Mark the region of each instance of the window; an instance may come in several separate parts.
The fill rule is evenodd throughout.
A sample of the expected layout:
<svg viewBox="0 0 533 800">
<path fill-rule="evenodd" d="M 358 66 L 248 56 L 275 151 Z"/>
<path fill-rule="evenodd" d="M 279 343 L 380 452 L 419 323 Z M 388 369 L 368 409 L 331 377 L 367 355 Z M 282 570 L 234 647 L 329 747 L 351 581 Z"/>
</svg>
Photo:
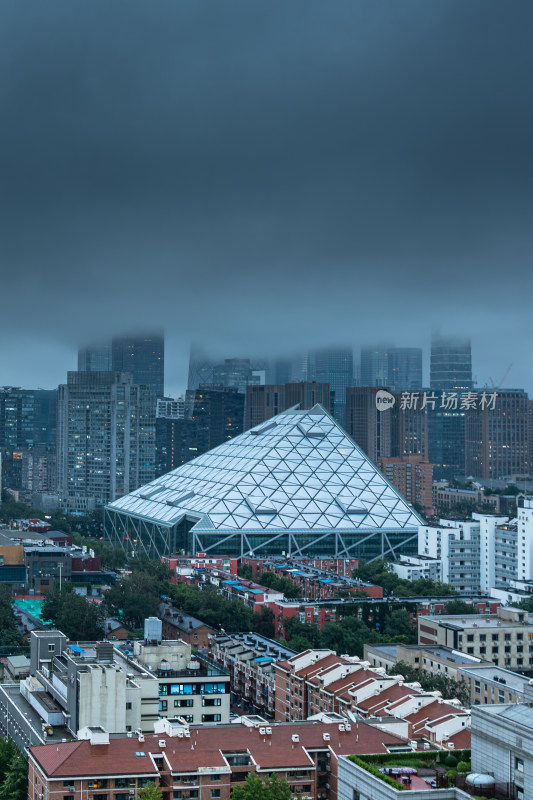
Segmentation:
<svg viewBox="0 0 533 800">
<path fill-rule="evenodd" d="M 220 781 L 221 779 L 221 775 L 217 774 L 213 774 L 215 775 L 211 775 L 211 781 Z"/>
<path fill-rule="evenodd" d="M 195 790 L 190 790 L 189 792 L 189 796 L 191 799 L 198 798 L 199 796 L 199 792 L 196 788 Z"/>
<path fill-rule="evenodd" d="M 173 796 L 174 800 L 181 800 L 182 796 L 182 791 L 180 790 L 178 790 L 173 792 Z"/>
<path fill-rule="evenodd" d="M 74 800 L 74 795 L 63 795 L 63 800 Z"/>
<path fill-rule="evenodd" d="M 88 786 L 89 790 L 92 789 L 107 789 L 108 785 L 108 783 L 107 779 L 95 779 L 90 781 L 89 780 Z"/>
<path fill-rule="evenodd" d="M 203 699 L 202 697 L 202 705 L 205 707 L 221 706 L 221 698 L 211 698 L 209 699 L 204 697 Z"/>
<path fill-rule="evenodd" d="M 467 641 L 469 642 L 473 642 L 474 640 L 474 635 L 472 634 L 468 634 L 467 637 Z"/>
<path fill-rule="evenodd" d="M 193 715 L 189 714 L 190 715 L 185 715 L 184 718 L 187 723 L 193 723 L 194 720 Z"/>
<path fill-rule="evenodd" d="M 174 707 L 176 708 L 189 707 L 193 707 L 194 703 L 194 699 L 181 699 L 177 700 L 174 700 Z"/>
<path fill-rule="evenodd" d="M 202 722 L 220 722 L 221 720 L 221 714 L 203 714 L 202 717 Z"/>
<path fill-rule="evenodd" d="M 114 795 L 113 800 L 130 800 L 130 798 L 129 793 L 125 792 L 127 793 L 118 793 Z"/>
<path fill-rule="evenodd" d="M 515 769 L 519 772 L 524 772 L 524 763 L 523 759 L 516 757 L 515 758 Z"/>
<path fill-rule="evenodd" d="M 126 702 L 126 710 L 131 710 L 132 708 L 132 703 L 130 702 Z"/>
<path fill-rule="evenodd" d="M 168 704 L 166 700 L 160 700 L 159 703 L 159 711 L 167 711 Z"/>
<path fill-rule="evenodd" d="M 211 789 L 210 794 L 210 798 L 213 800 L 216 798 L 220 798 L 221 794 L 221 790 L 219 789 Z"/>
<path fill-rule="evenodd" d="M 55 644 L 48 644 L 48 652 L 50 653 L 55 652 Z"/>
<path fill-rule="evenodd" d="M 115 781 L 115 788 L 128 788 L 128 779 L 126 778 L 116 778 Z"/>
<path fill-rule="evenodd" d="M 66 788 L 74 788 L 74 784 L 75 785 L 73 780 L 67 780 L 63 781 L 63 787 Z"/>
<path fill-rule="evenodd" d="M 107 794 L 103 793 L 105 794 L 94 794 L 93 797 L 94 800 L 108 800 L 108 798 Z"/>
</svg>

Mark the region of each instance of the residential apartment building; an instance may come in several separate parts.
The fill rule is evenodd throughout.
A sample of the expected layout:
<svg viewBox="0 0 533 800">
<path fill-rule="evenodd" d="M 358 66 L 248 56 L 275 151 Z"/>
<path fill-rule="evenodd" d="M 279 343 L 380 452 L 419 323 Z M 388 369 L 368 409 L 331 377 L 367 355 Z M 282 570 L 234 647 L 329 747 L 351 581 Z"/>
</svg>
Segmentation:
<svg viewBox="0 0 533 800">
<path fill-rule="evenodd" d="M 478 705 L 472 708 L 472 768 L 475 772 L 490 771 L 501 791 L 503 796 L 512 797 L 516 800 L 527 800 L 533 796 L 533 704 L 532 687 L 527 686 L 526 702 L 515 704 Z"/>
<path fill-rule="evenodd" d="M 384 476 L 402 495 L 410 504 L 418 506 L 426 514 L 431 515 L 433 511 L 433 467 L 426 459 L 419 455 L 406 455 L 398 457 L 379 457 L 376 464 Z"/>
<path fill-rule="evenodd" d="M 418 616 L 418 644 L 431 645 L 443 645 L 480 658 L 484 658 L 504 668 L 514 670 L 529 670 L 533 668 L 533 616 L 523 610 L 510 607 L 499 607 L 495 614 L 458 616 L 448 615 L 437 617 Z"/>
<path fill-rule="evenodd" d="M 265 714 L 273 719 L 275 710 L 275 662 L 293 657 L 297 652 L 281 645 L 277 642 L 255 633 L 234 633 L 229 635 L 223 634 L 212 634 L 209 639 L 209 653 L 213 661 L 229 671 L 233 696 L 232 701 L 235 706 L 239 706 L 247 713 Z"/>
<path fill-rule="evenodd" d="M 440 520 L 440 524 L 436 526 L 424 525 L 419 526 L 418 537 L 418 554 L 440 561 L 441 567 L 441 581 L 448 584 L 452 584 L 461 594 L 475 594 L 479 592 L 481 584 L 480 571 L 480 524 L 478 520 L 467 521 L 445 520 Z"/>
<path fill-rule="evenodd" d="M 481 663 L 461 666 L 458 670 L 458 678 L 466 684 L 469 690 L 472 706 L 477 705 L 515 703 L 521 703 L 526 702 L 530 692 L 530 679 L 521 674 L 496 666 Z"/>
<path fill-rule="evenodd" d="M 155 478 L 155 393 L 150 387 L 134 384 L 131 373 L 99 372 L 69 372 L 67 382 L 58 389 L 57 457 L 58 461 L 58 490 L 63 506 L 74 511 L 82 511 L 106 504 Z"/>
<path fill-rule="evenodd" d="M 213 628 L 207 625 L 202 621 L 175 608 L 168 603 L 165 602 L 160 604 L 158 613 L 162 623 L 162 635 L 165 640 L 181 640 L 185 642 L 196 650 L 206 650 L 209 645 L 209 637 L 216 632 Z"/>
<path fill-rule="evenodd" d="M 292 794 L 304 800 L 337 800 L 337 764 L 341 753 L 363 753 L 412 752 L 411 746 L 404 739 L 361 722 L 357 725 L 322 722 L 271 726 L 259 718 L 245 718 L 243 724 L 194 728 L 164 719 L 155 726 L 155 735 L 112 738 L 103 731 L 84 729 L 82 740 L 30 748 L 28 799 L 37 800 L 42 795 L 53 800 L 59 800 L 67 793 L 75 800 L 126 800 L 151 780 L 161 788 L 164 800 L 229 800 L 233 787 L 243 783 L 251 771 L 264 780 L 272 773 L 289 782 Z"/>
<path fill-rule="evenodd" d="M 381 669 L 371 669 L 368 661 L 362 661 L 356 657 L 340 657 L 330 650 L 309 650 L 276 664 L 276 694 L 275 709 L 276 721 L 295 721 L 316 717 L 321 714 L 337 713 L 349 720 L 356 721 L 362 717 L 378 727 L 395 732 L 412 740 L 416 739 L 434 744 L 443 748 L 468 747 L 469 714 L 457 702 L 443 701 L 439 693 L 423 692 L 418 684 L 406 684 L 402 676 L 389 676 Z"/>
</svg>

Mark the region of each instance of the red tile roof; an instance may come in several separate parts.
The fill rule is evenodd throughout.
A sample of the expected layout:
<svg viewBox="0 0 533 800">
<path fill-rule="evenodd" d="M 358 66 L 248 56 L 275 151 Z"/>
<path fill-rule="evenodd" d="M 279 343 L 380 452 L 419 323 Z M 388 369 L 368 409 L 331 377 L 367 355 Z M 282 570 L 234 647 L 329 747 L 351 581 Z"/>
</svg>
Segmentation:
<svg viewBox="0 0 533 800">
<path fill-rule="evenodd" d="M 402 738 L 361 722 L 352 724 L 351 732 L 340 732 L 337 724 L 304 723 L 272 724 L 272 735 L 261 734 L 258 728 L 236 725 L 191 728 L 190 738 L 169 737 L 165 735 L 148 735 L 142 744 L 135 737 L 110 739 L 109 745 L 91 745 L 89 741 L 83 741 L 35 746 L 30 749 L 31 754 L 47 775 L 56 778 L 68 777 L 159 774 L 148 754 L 164 754 L 172 772 L 195 772 L 200 766 L 228 767 L 222 753 L 247 750 L 260 770 L 270 770 L 274 768 L 305 768 L 313 764 L 305 749 L 331 749 L 335 754 L 372 753 L 387 752 L 386 745 L 404 743 Z M 166 740 L 166 747 L 159 747 L 159 740 Z M 294 742 L 292 738 L 297 733 L 300 742 Z M 140 751 L 147 754 L 143 757 L 135 756 Z M 324 733 L 329 734 L 329 741 L 323 738 Z"/>
</svg>

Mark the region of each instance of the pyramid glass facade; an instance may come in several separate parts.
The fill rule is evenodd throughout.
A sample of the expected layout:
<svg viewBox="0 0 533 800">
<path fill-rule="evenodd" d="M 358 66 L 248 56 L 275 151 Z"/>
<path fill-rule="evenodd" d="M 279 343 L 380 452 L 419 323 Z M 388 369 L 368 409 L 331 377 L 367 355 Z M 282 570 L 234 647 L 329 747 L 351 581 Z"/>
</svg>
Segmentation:
<svg viewBox="0 0 533 800">
<path fill-rule="evenodd" d="M 418 525 L 422 520 L 321 405 L 307 411 L 290 409 L 106 506 L 106 536 L 111 542 L 139 555 L 156 557 L 173 552 L 214 552 L 241 555 L 347 555 L 366 558 L 416 551 Z"/>
</svg>

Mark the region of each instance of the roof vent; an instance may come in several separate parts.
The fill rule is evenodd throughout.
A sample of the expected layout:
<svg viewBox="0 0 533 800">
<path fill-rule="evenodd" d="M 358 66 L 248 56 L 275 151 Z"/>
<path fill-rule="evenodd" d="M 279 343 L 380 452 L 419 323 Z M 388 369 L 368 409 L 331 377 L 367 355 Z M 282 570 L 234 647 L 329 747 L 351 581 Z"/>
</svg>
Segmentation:
<svg viewBox="0 0 533 800">
<path fill-rule="evenodd" d="M 330 741 L 330 734 L 328 733 L 323 733 L 323 740 L 326 741 Z"/>
<path fill-rule="evenodd" d="M 278 426 L 276 422 L 272 422 L 261 427 L 253 429 L 249 431 L 250 435 L 255 436 L 259 436 Z"/>
<path fill-rule="evenodd" d="M 299 735 L 297 734 L 293 734 L 291 737 L 292 742 L 297 743 L 299 742 Z"/>
<path fill-rule="evenodd" d="M 338 505 L 345 514 L 350 515 L 356 515 L 363 516 L 368 513 L 368 509 L 360 505 L 355 498 L 349 499 L 345 499 L 341 497 L 337 496 L 335 499 Z"/>
</svg>

